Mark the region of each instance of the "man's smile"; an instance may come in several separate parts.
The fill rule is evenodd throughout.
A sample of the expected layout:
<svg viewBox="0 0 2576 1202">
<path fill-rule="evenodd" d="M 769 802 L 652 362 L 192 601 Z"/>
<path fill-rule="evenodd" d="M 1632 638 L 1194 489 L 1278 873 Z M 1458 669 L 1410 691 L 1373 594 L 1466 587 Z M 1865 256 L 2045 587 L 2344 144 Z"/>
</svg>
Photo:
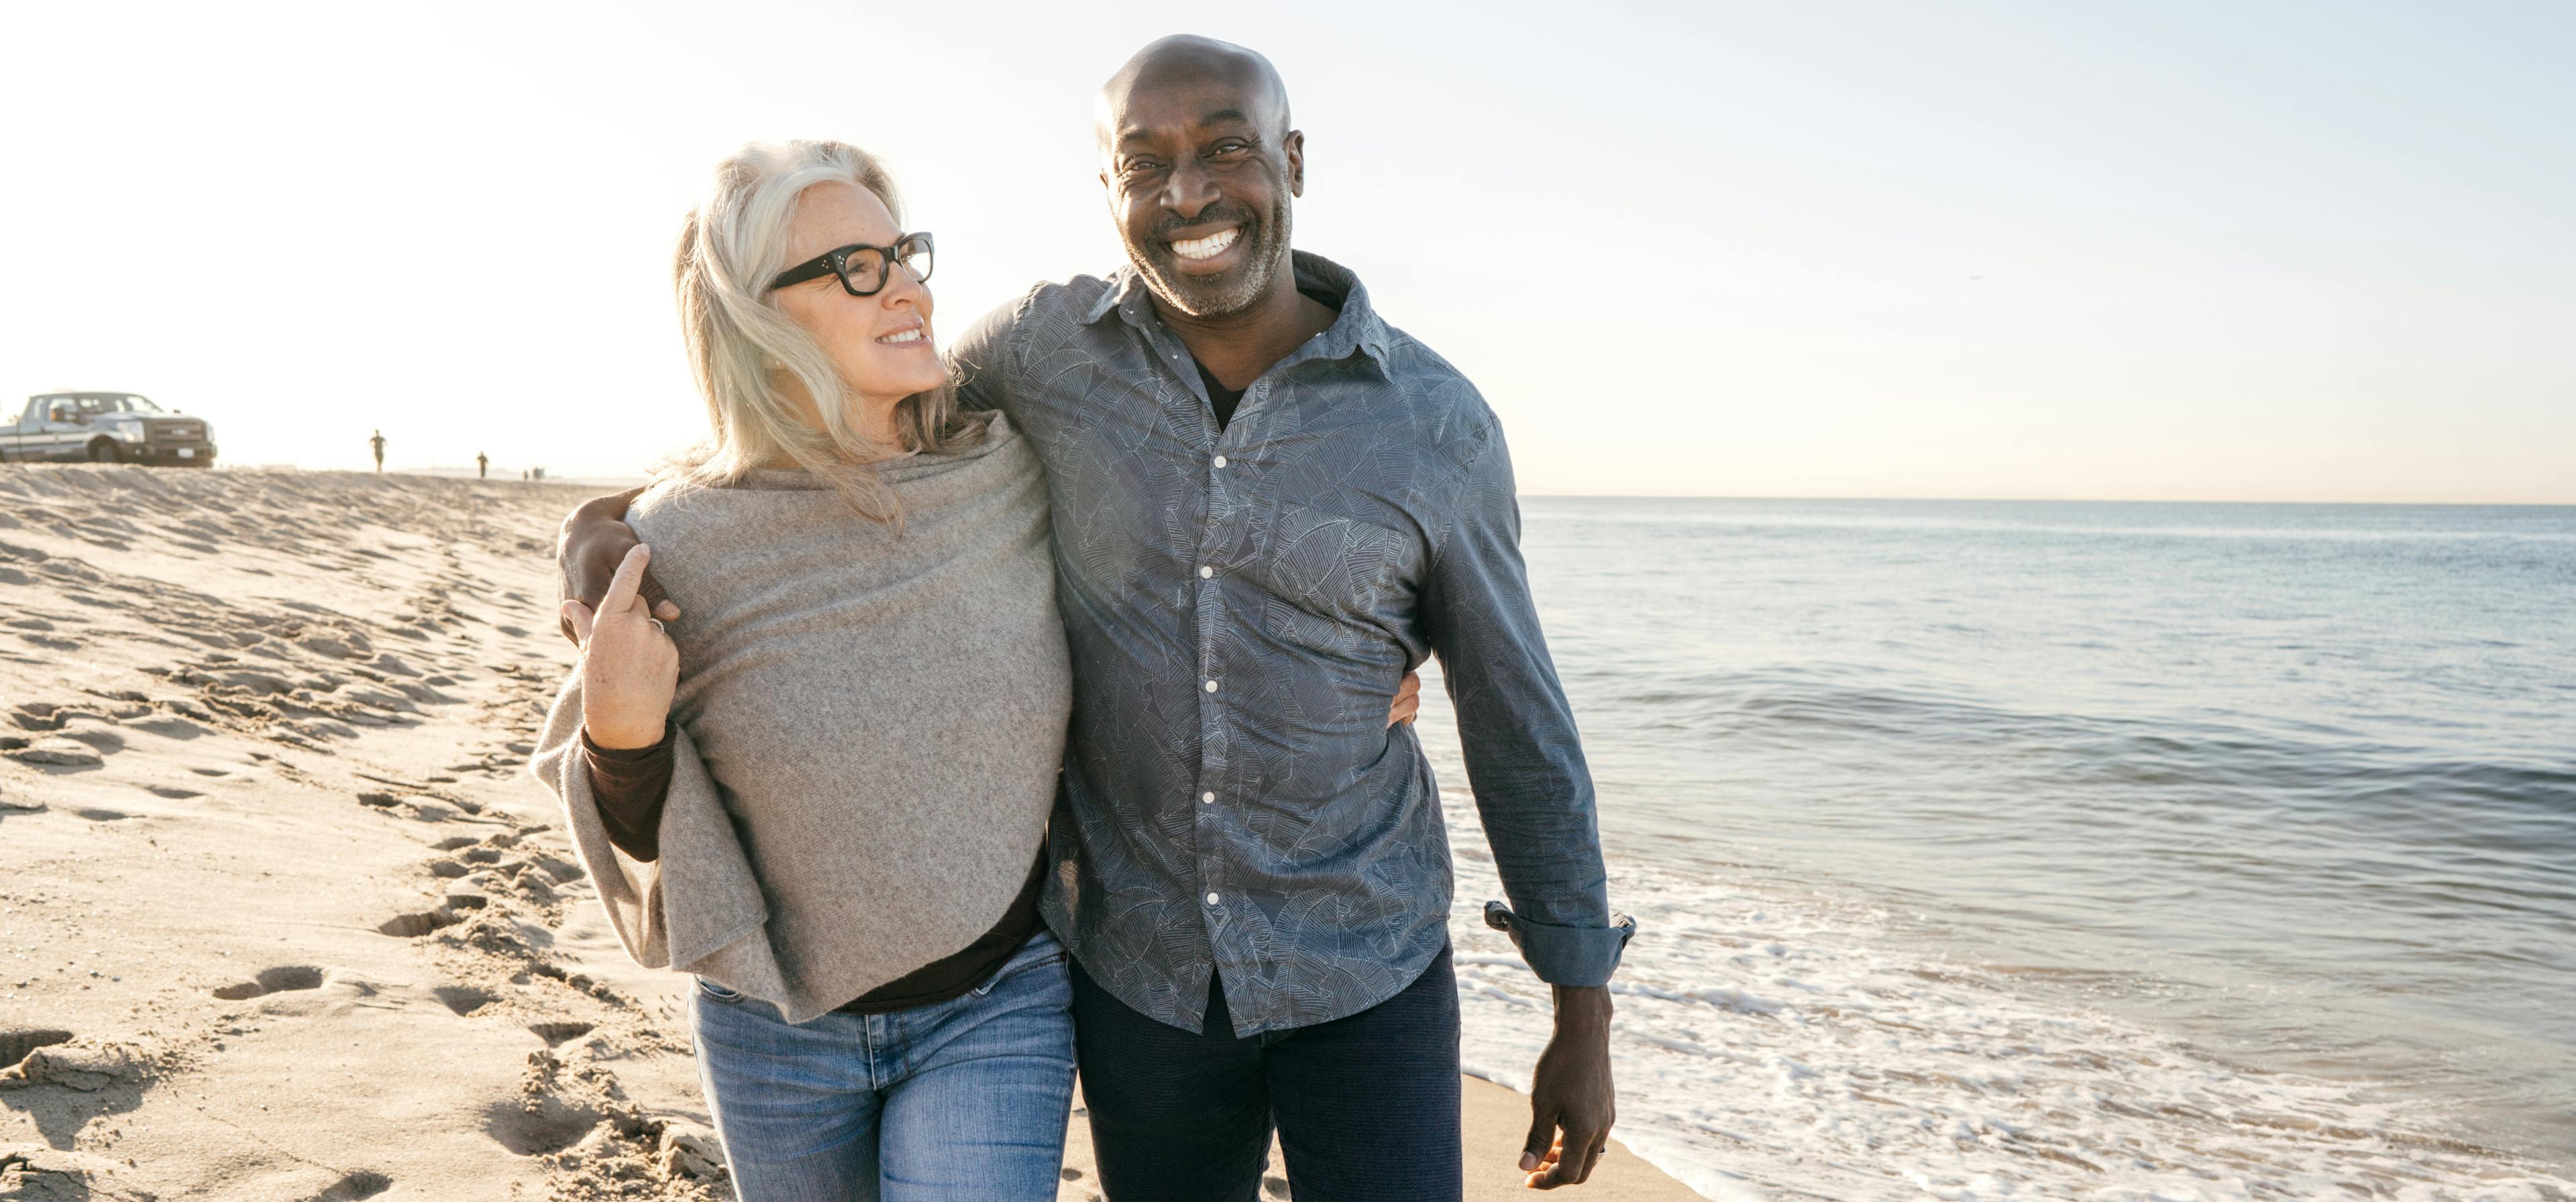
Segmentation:
<svg viewBox="0 0 2576 1202">
<path fill-rule="evenodd" d="M 1223 255 L 1239 241 L 1242 231 L 1241 226 L 1231 226 L 1208 235 L 1193 238 L 1172 240 L 1168 243 L 1175 256 L 1186 262 L 1203 263 L 1212 261 Z"/>
</svg>

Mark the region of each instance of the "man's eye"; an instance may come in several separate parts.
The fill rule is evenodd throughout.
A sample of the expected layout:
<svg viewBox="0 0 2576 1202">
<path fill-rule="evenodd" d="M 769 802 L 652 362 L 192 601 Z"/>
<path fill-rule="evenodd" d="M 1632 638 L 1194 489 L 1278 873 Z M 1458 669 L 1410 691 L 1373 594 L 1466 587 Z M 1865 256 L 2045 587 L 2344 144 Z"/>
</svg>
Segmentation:
<svg viewBox="0 0 2576 1202">
<path fill-rule="evenodd" d="M 1245 144 L 1237 142 L 1229 142 L 1218 145 L 1214 151 L 1215 155 L 1221 156 L 1239 153 L 1249 149 Z"/>
<path fill-rule="evenodd" d="M 1127 174 L 1135 174 L 1159 168 L 1159 164 L 1151 160 L 1130 160 L 1127 164 L 1125 169 Z"/>
</svg>

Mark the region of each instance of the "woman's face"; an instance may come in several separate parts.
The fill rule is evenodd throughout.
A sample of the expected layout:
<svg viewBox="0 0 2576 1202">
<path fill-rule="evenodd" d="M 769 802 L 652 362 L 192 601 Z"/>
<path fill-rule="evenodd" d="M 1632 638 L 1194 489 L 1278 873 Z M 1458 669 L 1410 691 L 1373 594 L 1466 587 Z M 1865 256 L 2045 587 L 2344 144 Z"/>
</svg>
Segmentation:
<svg viewBox="0 0 2576 1202">
<path fill-rule="evenodd" d="M 835 362 L 846 385 L 862 398 L 884 406 L 938 387 L 947 379 L 931 327 L 933 300 L 928 287 L 900 266 L 890 266 L 884 288 L 870 296 L 849 296 L 838 276 L 829 274 L 775 291 L 778 308 L 809 332 Z M 788 264 L 798 264 L 851 243 L 890 247 L 903 236 L 888 209 L 874 193 L 846 182 L 816 184 L 802 192 L 789 231 Z"/>
</svg>

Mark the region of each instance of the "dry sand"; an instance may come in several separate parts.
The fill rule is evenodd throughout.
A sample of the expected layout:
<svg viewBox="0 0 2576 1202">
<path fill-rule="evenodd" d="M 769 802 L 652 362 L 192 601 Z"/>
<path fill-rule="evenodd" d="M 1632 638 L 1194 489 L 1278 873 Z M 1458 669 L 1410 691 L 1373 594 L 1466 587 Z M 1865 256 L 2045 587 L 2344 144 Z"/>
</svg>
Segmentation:
<svg viewBox="0 0 2576 1202">
<path fill-rule="evenodd" d="M 0 468 L 0 1006 L 0 1200 L 298 1202 L 731 1198 L 704 1124 L 674 975 L 634 967 L 600 917 L 545 791 L 523 771 L 531 737 L 571 652 L 552 630 L 551 529 L 582 487 L 335 473 L 154 471 L 133 467 Z M 1516 1094 L 1468 1081 L 1470 1197 L 1526 1196 L 1510 1166 L 1527 1111 Z M 1575 1197 L 1688 1198 L 1692 1196 L 1615 1147 L 1611 1165 Z M 1078 1113 L 1063 1196 L 1095 1197 Z"/>
</svg>

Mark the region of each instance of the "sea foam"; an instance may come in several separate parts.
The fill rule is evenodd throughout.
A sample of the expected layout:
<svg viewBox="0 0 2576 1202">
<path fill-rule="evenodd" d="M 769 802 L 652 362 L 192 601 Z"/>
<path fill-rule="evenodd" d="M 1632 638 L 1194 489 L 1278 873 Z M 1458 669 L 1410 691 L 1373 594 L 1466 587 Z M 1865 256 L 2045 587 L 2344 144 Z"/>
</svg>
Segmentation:
<svg viewBox="0 0 2576 1202">
<path fill-rule="evenodd" d="M 2334 1198 L 2545 1200 L 2576 1196 L 2576 1182 L 2446 1133 L 2445 1116 L 2373 1097 L 2367 1086 L 2233 1067 L 2175 1037 L 2105 1014 L 2017 997 L 2008 976 L 1908 951 L 1884 912 L 1821 893 L 1803 896 L 1614 862 L 1610 895 L 1641 927 L 1617 977 L 1613 1054 L 1619 1089 L 1617 1138 L 1695 1190 L 1714 1199 L 2067 1198 L 2126 1200 Z M 1468 1073 L 1524 1091 L 1550 1030 L 1550 996 L 1503 936 L 1482 922 L 1483 901 L 1502 896 L 1471 802 L 1455 788 L 1444 799 L 1459 879 L 1452 917 Z"/>
</svg>

